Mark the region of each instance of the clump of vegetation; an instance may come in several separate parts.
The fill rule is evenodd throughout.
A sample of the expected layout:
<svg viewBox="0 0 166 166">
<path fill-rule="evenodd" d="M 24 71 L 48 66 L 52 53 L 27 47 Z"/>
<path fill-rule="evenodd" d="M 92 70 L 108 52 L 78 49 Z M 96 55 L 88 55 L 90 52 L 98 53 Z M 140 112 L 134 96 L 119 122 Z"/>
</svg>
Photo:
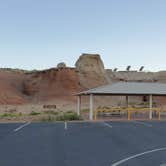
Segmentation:
<svg viewBox="0 0 166 166">
<path fill-rule="evenodd" d="M 62 114 L 58 116 L 57 116 L 56 120 L 59 121 L 67 121 L 80 120 L 80 118 L 76 113 L 72 112 L 67 112 Z"/>
<path fill-rule="evenodd" d="M 0 118 L 13 118 L 22 116 L 22 115 L 21 111 L 20 113 L 15 113 L 5 112 L 7 113 L 0 114 Z"/>
<path fill-rule="evenodd" d="M 76 113 L 71 110 L 71 111 L 64 112 L 62 111 L 48 110 L 43 112 L 33 111 L 27 114 L 26 113 L 18 112 L 14 111 L 16 110 L 10 110 L 10 111 L 2 113 L 0 113 L 0 119 L 3 120 L 28 120 L 40 122 L 48 122 L 63 121 L 67 121 L 82 120 Z"/>
<path fill-rule="evenodd" d="M 45 114 L 58 115 L 58 112 L 53 110 L 47 110 L 49 111 L 44 111 Z"/>
<path fill-rule="evenodd" d="M 56 116 L 47 115 L 49 116 L 45 116 L 41 118 L 41 121 L 44 122 L 52 122 L 56 121 Z"/>
<path fill-rule="evenodd" d="M 41 113 L 33 111 L 28 115 L 32 115 L 33 116 L 41 114 Z"/>
<path fill-rule="evenodd" d="M 81 120 L 81 118 L 75 113 L 71 111 L 66 112 L 62 113 L 57 114 L 59 113 L 53 114 L 48 114 L 48 115 L 41 118 L 41 121 L 45 122 L 49 122 L 62 121 L 70 121 L 77 120 Z"/>
</svg>

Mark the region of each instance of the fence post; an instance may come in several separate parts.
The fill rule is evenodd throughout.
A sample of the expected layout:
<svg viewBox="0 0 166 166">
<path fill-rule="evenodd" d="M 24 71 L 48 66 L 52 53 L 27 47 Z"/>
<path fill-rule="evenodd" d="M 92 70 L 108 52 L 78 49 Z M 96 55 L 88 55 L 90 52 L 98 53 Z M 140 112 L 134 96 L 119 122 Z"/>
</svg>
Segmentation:
<svg viewBox="0 0 166 166">
<path fill-rule="evenodd" d="M 129 109 L 128 112 L 128 120 L 131 120 L 131 113 Z"/>
</svg>

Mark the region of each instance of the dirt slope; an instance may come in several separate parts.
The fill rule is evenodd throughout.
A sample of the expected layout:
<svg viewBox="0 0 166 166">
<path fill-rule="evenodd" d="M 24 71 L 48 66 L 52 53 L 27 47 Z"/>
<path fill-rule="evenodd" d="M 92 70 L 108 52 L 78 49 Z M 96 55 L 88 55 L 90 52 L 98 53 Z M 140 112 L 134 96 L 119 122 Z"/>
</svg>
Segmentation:
<svg viewBox="0 0 166 166">
<path fill-rule="evenodd" d="M 58 99 L 62 99 L 62 100 L 69 97 L 73 97 L 72 95 L 77 92 L 81 90 L 82 88 L 81 89 L 79 78 L 75 69 L 71 68 L 64 68 L 56 69 L 58 68 L 55 68 L 51 69 L 34 73 L 28 76 L 24 83 L 24 93 L 29 96 L 31 97 L 31 101 L 37 100 L 41 102 L 45 102 Z"/>
<path fill-rule="evenodd" d="M 13 72 L 7 71 L 0 71 L 0 104 L 21 104 L 26 103 L 26 98 L 22 92 L 23 90 L 23 82 L 25 79 L 25 75 L 22 73 Z"/>
</svg>

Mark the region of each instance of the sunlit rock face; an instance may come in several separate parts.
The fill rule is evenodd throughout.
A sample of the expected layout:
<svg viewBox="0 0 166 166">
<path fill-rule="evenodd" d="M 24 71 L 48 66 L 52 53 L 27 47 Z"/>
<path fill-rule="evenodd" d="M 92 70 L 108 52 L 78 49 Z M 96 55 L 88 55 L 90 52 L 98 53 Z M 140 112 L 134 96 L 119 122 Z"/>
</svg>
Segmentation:
<svg viewBox="0 0 166 166">
<path fill-rule="evenodd" d="M 93 72 L 98 74 L 101 75 L 105 73 L 104 65 L 102 59 L 101 61 L 100 55 L 96 54 L 82 54 L 77 61 L 75 65 L 76 66 L 76 70 L 80 72 L 80 73 Z"/>
</svg>

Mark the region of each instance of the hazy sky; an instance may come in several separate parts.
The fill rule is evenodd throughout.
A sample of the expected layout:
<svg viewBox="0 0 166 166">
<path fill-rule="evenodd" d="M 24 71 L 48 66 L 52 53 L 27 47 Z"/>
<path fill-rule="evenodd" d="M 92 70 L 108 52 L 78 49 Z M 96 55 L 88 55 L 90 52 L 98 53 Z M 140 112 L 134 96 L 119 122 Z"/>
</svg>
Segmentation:
<svg viewBox="0 0 166 166">
<path fill-rule="evenodd" d="M 69 66 L 74 66 L 75 62 L 82 53 L 99 53 L 104 62 L 106 68 L 112 68 L 117 67 L 122 70 L 128 65 L 133 66 L 133 69 L 137 69 L 142 65 L 146 66 L 146 70 L 166 70 L 166 0 L 0 0 L 0 66 L 3 67 L 22 68 L 27 69 L 42 69 L 56 66 L 58 62 L 64 61 Z"/>
</svg>

